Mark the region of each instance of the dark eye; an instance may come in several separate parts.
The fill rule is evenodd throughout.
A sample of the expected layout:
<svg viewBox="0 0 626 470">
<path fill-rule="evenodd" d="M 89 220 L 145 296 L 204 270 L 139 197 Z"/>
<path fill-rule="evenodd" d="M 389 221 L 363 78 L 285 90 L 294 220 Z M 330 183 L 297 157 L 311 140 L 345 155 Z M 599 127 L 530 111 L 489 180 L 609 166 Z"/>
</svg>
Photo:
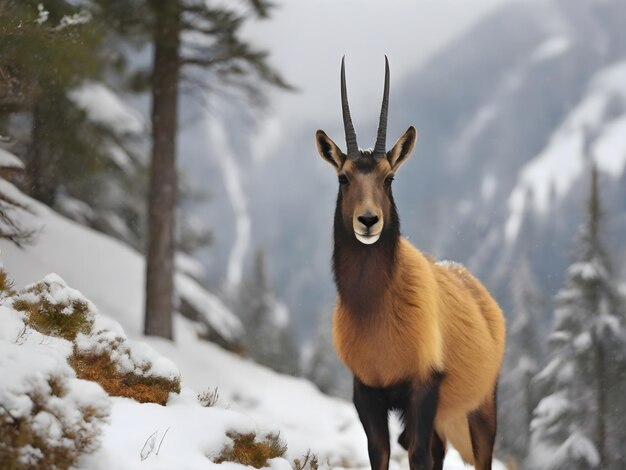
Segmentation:
<svg viewBox="0 0 626 470">
<path fill-rule="evenodd" d="M 347 176 L 343 174 L 340 174 L 338 177 L 338 178 L 340 185 L 347 185 L 349 182 Z"/>
<path fill-rule="evenodd" d="M 386 187 L 390 187 L 394 179 L 394 176 L 389 176 L 385 179 L 384 183 Z"/>
</svg>

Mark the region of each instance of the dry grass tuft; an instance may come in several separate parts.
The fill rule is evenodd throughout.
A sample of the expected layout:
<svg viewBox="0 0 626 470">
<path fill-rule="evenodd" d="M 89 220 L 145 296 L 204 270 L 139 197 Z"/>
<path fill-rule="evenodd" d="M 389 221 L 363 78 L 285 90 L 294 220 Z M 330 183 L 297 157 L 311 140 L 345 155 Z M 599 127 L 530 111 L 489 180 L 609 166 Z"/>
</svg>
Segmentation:
<svg viewBox="0 0 626 470">
<path fill-rule="evenodd" d="M 268 466 L 268 461 L 274 458 L 283 457 L 287 449 L 286 445 L 280 440 L 279 434 L 269 433 L 262 440 L 258 441 L 256 433 L 249 433 L 243 434 L 235 432 L 228 432 L 227 436 L 233 441 L 232 445 L 226 445 L 219 455 L 214 461 L 219 464 L 225 462 L 234 462 L 249 466 L 256 468 L 262 468 Z"/>
<path fill-rule="evenodd" d="M 161 377 L 142 376 L 131 373 L 119 373 L 110 357 L 106 352 L 99 354 L 80 354 L 75 349 L 73 355 L 69 358 L 69 362 L 76 372 L 78 378 L 98 382 L 110 396 L 118 396 L 130 398 L 142 403 L 155 403 L 163 405 L 167 402 L 170 392 L 180 393 L 180 380 L 171 380 Z"/>
<path fill-rule="evenodd" d="M 302 459 L 297 459 L 299 458 L 294 459 L 292 466 L 294 470 L 318 470 L 319 466 L 319 461 L 316 455 L 309 450 L 305 454 Z"/>
<path fill-rule="evenodd" d="M 4 270 L 0 269 L 0 294 L 7 296 L 11 296 L 15 293 L 13 289 L 14 286 L 12 281 Z"/>
<path fill-rule="evenodd" d="M 219 402 L 219 391 L 217 387 L 216 388 L 207 390 L 199 393 L 197 397 L 200 404 L 204 407 L 212 407 L 216 406 Z"/>
</svg>

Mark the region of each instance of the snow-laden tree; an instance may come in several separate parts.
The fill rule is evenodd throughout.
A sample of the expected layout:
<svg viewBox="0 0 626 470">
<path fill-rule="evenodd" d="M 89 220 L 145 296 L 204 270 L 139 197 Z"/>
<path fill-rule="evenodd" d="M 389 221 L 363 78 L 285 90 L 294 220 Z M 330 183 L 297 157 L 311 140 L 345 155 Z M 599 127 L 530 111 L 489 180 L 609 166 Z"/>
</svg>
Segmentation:
<svg viewBox="0 0 626 470">
<path fill-rule="evenodd" d="M 8 182 L 16 173 L 20 173 L 23 169 L 23 164 L 20 159 L 0 147 L 0 240 L 7 240 L 20 247 L 35 241 L 35 236 L 39 228 L 25 225 L 23 221 L 24 212 L 29 212 L 29 207 L 23 200 L 20 193 Z"/>
<path fill-rule="evenodd" d="M 107 25 L 98 18 L 97 10 L 91 3 L 66 0 L 25 0 L 18 2 L 0 2 L 0 134 L 0 142 L 25 163 L 25 171 L 18 181 L 25 192 L 78 222 L 114 236 L 138 248 L 142 247 L 141 237 L 147 182 L 142 182 L 147 164 L 145 145 L 145 126 L 139 113 L 133 110 L 117 92 L 103 83 L 109 77 L 114 53 L 107 49 L 106 36 Z"/>
<path fill-rule="evenodd" d="M 244 346 L 248 355 L 260 363 L 283 373 L 294 374 L 298 373 L 299 355 L 289 323 L 289 313 L 286 307 L 276 299 L 269 282 L 265 258 L 265 252 L 259 248 L 256 253 L 252 273 L 238 288 L 235 310 L 244 324 L 245 334 Z"/>
<path fill-rule="evenodd" d="M 321 391 L 327 394 L 351 400 L 353 389 L 353 376 L 336 354 L 332 341 L 332 311 L 323 309 L 318 316 L 315 334 L 304 355 L 303 366 L 304 375 L 319 387 Z"/>
<path fill-rule="evenodd" d="M 499 385 L 499 421 L 504 424 L 499 431 L 501 453 L 518 462 L 522 461 L 527 454 L 530 437 L 530 425 L 534 408 L 537 404 L 533 383 L 533 378 L 540 366 L 543 357 L 542 346 L 541 321 L 544 307 L 543 294 L 533 273 L 527 256 L 523 255 L 511 275 L 510 290 L 512 304 L 507 331 L 507 347 Z"/>
<path fill-rule="evenodd" d="M 625 318 L 623 301 L 619 295 L 608 252 L 602 237 L 604 219 L 599 195 L 597 170 L 593 167 L 590 198 L 588 202 L 587 219 L 580 230 L 575 247 L 575 262 L 568 268 L 564 285 L 556 297 L 554 330 L 550 336 L 551 357 L 549 363 L 535 378 L 543 397 L 536 408 L 531 426 L 532 437 L 528 468 L 540 469 L 613 469 L 624 468 L 624 451 L 621 446 L 625 435 L 624 392 L 625 347 L 624 332 Z"/>
<path fill-rule="evenodd" d="M 331 334 L 331 317 L 330 312 L 326 310 L 322 310 L 318 316 L 317 321 L 315 334 L 312 341 L 309 354 L 304 367 L 306 377 L 318 386 L 317 387 L 326 394 L 332 392 L 336 384 L 335 364 L 337 360 L 336 355 L 333 348 Z"/>
</svg>

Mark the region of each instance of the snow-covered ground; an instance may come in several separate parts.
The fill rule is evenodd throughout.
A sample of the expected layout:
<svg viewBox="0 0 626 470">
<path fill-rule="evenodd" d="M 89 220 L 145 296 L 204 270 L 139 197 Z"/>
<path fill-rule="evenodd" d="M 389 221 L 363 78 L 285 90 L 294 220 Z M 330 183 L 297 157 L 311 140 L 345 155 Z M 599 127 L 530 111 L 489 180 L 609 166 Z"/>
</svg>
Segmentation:
<svg viewBox="0 0 626 470">
<path fill-rule="evenodd" d="M 128 335 L 131 344 L 144 355 L 150 350 L 154 362 L 171 366 L 170 358 L 180 369 L 182 389 L 180 395 L 171 394 L 167 406 L 139 403 L 127 398 L 109 398 L 110 416 L 103 433 L 101 450 L 81 460 L 81 467 L 92 469 L 200 469 L 213 467 L 210 457 L 217 454 L 227 441 L 226 432 L 232 429 L 241 432 L 256 431 L 261 434 L 277 430 L 288 446 L 287 456 L 289 460 L 302 456 L 309 449 L 319 457 L 321 464 L 336 467 L 368 468 L 366 439 L 353 406 L 348 402 L 324 395 L 306 380 L 281 375 L 199 339 L 196 325 L 180 316 L 175 317 L 175 342 L 141 336 L 144 262 L 140 255 L 117 241 L 72 222 L 20 193 L 4 180 L 0 180 L 1 190 L 27 205 L 33 213 L 22 212 L 19 217 L 27 225 L 41 228 L 36 245 L 21 250 L 7 243 L 1 243 L 3 267 L 14 280 L 17 289 L 35 282 L 54 272 L 91 301 L 97 310 L 96 325 L 122 336 Z M 26 363 L 26 368 L 59 369 L 80 388 L 84 382 L 72 379 L 73 373 L 65 361 L 72 348 L 66 340 L 45 338 L 35 331 L 17 345 L 15 339 L 21 330 L 19 315 L 10 309 L 0 308 L 0 321 L 3 325 L 0 344 L 10 352 L 0 362 L 0 375 L 4 380 L 11 367 L 16 370 Z M 232 315 L 215 296 L 205 291 L 190 278 L 179 272 L 177 286 L 201 293 L 211 311 L 208 315 L 212 326 L 236 333 L 237 324 Z M 219 389 L 218 406 L 204 407 L 197 402 L 197 392 Z M 405 454 L 394 441 L 392 468 L 408 468 Z M 462 468 L 458 455 L 451 450 L 446 461 L 446 470 Z M 272 461 L 272 468 L 290 468 L 286 459 Z M 243 468 L 239 465 L 227 464 L 228 468 Z M 391 426 L 397 436 L 398 425 Z"/>
</svg>

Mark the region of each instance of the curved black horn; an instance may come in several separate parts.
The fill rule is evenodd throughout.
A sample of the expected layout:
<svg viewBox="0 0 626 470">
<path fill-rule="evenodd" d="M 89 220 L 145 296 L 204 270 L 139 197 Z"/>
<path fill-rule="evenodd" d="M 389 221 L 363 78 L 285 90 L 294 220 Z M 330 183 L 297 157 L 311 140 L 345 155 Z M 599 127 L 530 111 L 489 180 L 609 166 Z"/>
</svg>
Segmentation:
<svg viewBox="0 0 626 470">
<path fill-rule="evenodd" d="M 359 157 L 359 153 L 355 130 L 351 119 L 348 101 L 345 74 L 345 55 L 342 59 L 341 70 L 341 98 L 345 133 L 347 148 L 347 156 L 352 159 Z"/>
<path fill-rule="evenodd" d="M 379 123 L 377 138 L 373 153 L 377 157 L 383 156 L 386 152 L 386 135 L 389 99 L 389 64 L 386 54 L 385 57 L 385 74 L 384 91 Z"/>
</svg>

